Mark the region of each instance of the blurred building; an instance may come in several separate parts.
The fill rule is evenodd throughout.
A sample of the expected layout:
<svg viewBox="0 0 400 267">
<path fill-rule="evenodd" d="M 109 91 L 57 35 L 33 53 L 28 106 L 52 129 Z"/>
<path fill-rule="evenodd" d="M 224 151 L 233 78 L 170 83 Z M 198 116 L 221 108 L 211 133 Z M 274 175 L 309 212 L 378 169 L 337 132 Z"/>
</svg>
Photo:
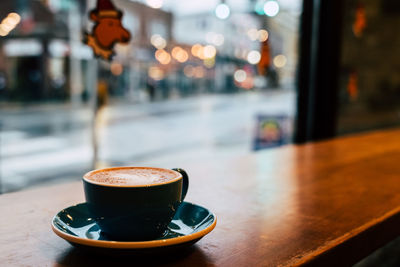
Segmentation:
<svg viewBox="0 0 400 267">
<path fill-rule="evenodd" d="M 24 0 L 12 1 L 2 1 L 0 17 L 5 18 L 11 10 L 21 15 L 21 22 L 8 34 L 0 39 L 0 100 L 30 102 L 69 102 L 75 106 L 83 105 L 97 93 L 99 80 L 105 87 L 104 91 L 112 98 L 123 100 L 139 102 L 208 93 L 232 93 L 256 89 L 279 88 L 294 84 L 297 53 L 297 20 L 298 14 L 284 8 L 273 18 L 254 11 L 255 1 L 241 1 L 240 9 L 233 4 L 231 12 L 224 20 L 217 17 L 213 6 L 190 13 L 182 7 L 180 12 L 173 12 L 180 5 L 171 2 L 164 8 L 152 8 L 144 1 L 113 0 L 115 7 L 123 12 L 122 24 L 130 31 L 132 38 L 129 44 L 115 45 L 116 55 L 111 62 L 94 59 L 90 48 L 82 43 L 84 31 L 90 32 L 94 24 L 88 17 L 88 13 L 96 7 L 97 0 L 80 1 L 64 0 L 30 1 Z M 268 46 L 268 71 L 260 73 L 258 63 L 262 55 L 263 46 Z"/>
<path fill-rule="evenodd" d="M 66 43 L 68 39 L 68 26 L 61 17 L 56 17 L 49 7 L 42 2 L 36 1 L 14 1 L 8 0 L 1 3 L 2 7 L 0 13 L 1 19 L 6 18 L 10 11 L 16 12 L 21 17 L 18 26 L 0 39 L 0 70 L 6 81 L 2 84 L 1 97 L 16 101 L 39 101 L 45 99 L 61 99 L 67 97 L 66 88 L 68 88 L 68 81 L 66 75 L 67 62 L 64 61 L 50 60 L 53 56 L 58 56 L 61 43 Z"/>
</svg>

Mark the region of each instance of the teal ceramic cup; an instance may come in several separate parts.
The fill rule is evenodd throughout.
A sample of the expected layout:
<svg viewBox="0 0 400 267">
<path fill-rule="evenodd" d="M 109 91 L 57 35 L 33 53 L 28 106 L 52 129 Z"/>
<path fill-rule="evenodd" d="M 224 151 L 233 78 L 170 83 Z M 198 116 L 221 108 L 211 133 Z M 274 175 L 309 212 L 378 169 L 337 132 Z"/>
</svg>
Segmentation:
<svg viewBox="0 0 400 267">
<path fill-rule="evenodd" d="M 180 169 L 169 170 L 169 169 L 142 167 L 117 167 L 91 171 L 84 175 L 83 179 L 84 191 L 87 205 L 92 216 L 106 236 L 115 240 L 128 241 L 142 241 L 155 239 L 162 236 L 173 217 L 178 207 L 184 199 L 188 189 L 188 176 L 184 170 Z M 116 170 L 126 170 L 131 171 L 152 170 L 171 173 L 173 178 L 165 182 L 144 184 L 142 185 L 110 184 L 93 180 L 93 175 L 100 172 L 112 173 Z"/>
</svg>

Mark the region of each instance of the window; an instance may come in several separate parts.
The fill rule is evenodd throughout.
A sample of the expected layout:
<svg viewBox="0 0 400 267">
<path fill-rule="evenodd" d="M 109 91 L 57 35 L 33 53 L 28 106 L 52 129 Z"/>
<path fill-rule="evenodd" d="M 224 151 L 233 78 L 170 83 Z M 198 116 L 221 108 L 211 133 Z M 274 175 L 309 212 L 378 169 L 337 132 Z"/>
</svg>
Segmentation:
<svg viewBox="0 0 400 267">
<path fill-rule="evenodd" d="M 149 0 L 145 1 L 112 0 L 107 8 L 123 11 L 122 26 L 130 32 L 131 38 L 127 44 L 117 43 L 114 48 L 115 55 L 111 61 L 94 58 L 92 49 L 81 41 L 92 31 L 94 24 L 89 15 L 90 11 L 99 8 L 96 1 L 58 0 L 44 1 L 17 1 L 7 0 L 0 3 L 0 17 L 4 23 L 0 25 L 0 118 L 1 124 L 0 145 L 1 184 L 4 191 L 11 191 L 42 183 L 48 183 L 81 178 L 82 174 L 91 169 L 114 165 L 148 165 L 164 167 L 184 167 L 186 163 L 212 158 L 227 157 L 251 153 L 255 150 L 281 145 L 291 141 L 295 111 L 298 32 L 301 0 L 225 1 L 225 6 L 218 1 Z"/>
</svg>

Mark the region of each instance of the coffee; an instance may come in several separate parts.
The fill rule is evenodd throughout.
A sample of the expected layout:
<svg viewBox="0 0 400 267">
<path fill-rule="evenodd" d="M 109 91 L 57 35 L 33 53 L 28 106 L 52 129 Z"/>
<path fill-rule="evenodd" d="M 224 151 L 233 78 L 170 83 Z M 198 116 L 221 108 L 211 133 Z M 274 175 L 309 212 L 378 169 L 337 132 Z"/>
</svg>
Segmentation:
<svg viewBox="0 0 400 267">
<path fill-rule="evenodd" d="M 136 241 L 151 240 L 160 237 L 166 230 L 179 206 L 184 199 L 188 189 L 189 182 L 187 173 L 182 169 L 178 168 L 173 170 L 150 167 L 116 167 L 92 171 L 84 175 L 83 182 L 86 204 L 91 215 L 97 223 L 103 234 L 114 240 L 131 241 Z"/>
<path fill-rule="evenodd" d="M 172 170 L 146 167 L 132 167 L 130 168 L 111 168 L 103 170 L 99 170 L 88 173 L 85 177 L 88 180 L 97 184 L 127 186 L 141 186 L 161 184 L 167 182 L 171 181 L 180 177 L 180 174 Z"/>
</svg>

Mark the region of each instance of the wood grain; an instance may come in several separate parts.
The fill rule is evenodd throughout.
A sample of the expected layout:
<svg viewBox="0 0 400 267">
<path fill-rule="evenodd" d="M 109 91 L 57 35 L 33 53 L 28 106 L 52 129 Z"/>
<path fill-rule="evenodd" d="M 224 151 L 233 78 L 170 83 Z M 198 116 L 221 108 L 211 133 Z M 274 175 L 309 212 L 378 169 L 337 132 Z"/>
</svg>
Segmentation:
<svg viewBox="0 0 400 267">
<path fill-rule="evenodd" d="M 50 220 L 62 208 L 84 201 L 81 182 L 77 182 L 33 189 L 0 196 L 0 266 L 133 266 L 147 265 L 168 266 L 297 266 L 301 265 L 320 266 L 343 266 L 352 264 L 400 234 L 400 129 L 393 129 L 298 146 L 292 145 L 242 156 L 234 155 L 188 164 L 183 167 L 190 173 L 191 185 L 186 200 L 207 207 L 218 216 L 217 227 L 188 251 L 159 257 L 152 256 L 138 257 L 113 257 L 87 254 L 74 248 L 51 232 Z"/>
</svg>

